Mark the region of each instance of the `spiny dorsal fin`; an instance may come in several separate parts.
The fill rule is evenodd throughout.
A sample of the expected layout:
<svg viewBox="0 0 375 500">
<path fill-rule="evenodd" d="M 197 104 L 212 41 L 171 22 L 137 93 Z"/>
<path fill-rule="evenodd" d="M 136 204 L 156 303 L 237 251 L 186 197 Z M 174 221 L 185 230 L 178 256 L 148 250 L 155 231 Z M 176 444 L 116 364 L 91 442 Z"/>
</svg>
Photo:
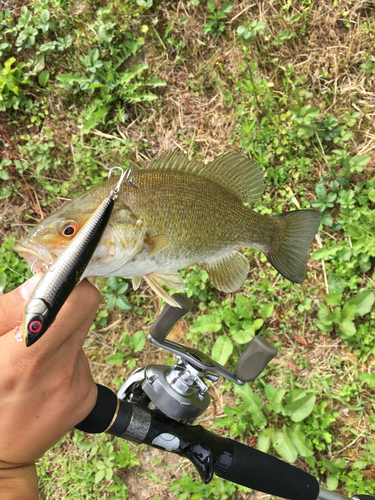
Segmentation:
<svg viewBox="0 0 375 500">
<path fill-rule="evenodd" d="M 178 150 L 169 149 L 153 160 L 151 162 L 147 167 L 147 169 L 164 170 L 177 170 L 183 172 L 196 173 L 200 171 L 203 166 L 202 162 L 194 158 L 190 159 L 189 160 L 189 156 L 182 151 Z"/>
<path fill-rule="evenodd" d="M 217 183 L 227 189 L 240 198 L 242 202 L 254 202 L 258 200 L 264 191 L 263 175 L 258 165 L 255 161 L 237 153 L 230 153 L 222 155 L 211 162 L 205 165 L 200 161 L 194 158 L 190 159 L 184 152 L 177 150 L 168 150 L 150 163 L 148 169 L 169 170 L 175 170 L 195 174 Z"/>
</svg>

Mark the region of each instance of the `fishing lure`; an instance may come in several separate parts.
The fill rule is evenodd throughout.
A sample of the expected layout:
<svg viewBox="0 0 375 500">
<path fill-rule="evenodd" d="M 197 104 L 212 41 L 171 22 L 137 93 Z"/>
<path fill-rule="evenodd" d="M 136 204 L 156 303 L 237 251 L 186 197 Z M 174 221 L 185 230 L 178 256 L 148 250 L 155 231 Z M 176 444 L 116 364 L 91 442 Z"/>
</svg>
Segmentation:
<svg viewBox="0 0 375 500">
<path fill-rule="evenodd" d="M 25 307 L 23 317 L 23 340 L 27 347 L 31 346 L 44 334 L 54 321 L 58 313 L 84 272 L 101 238 L 109 219 L 123 180 L 131 186 L 132 182 L 130 175 L 132 170 L 128 169 L 124 172 L 120 167 L 113 167 L 109 173 L 109 178 L 114 169 L 120 168 L 121 172 L 120 178 L 116 186 L 99 206 L 63 252 L 47 270 L 31 296 Z"/>
</svg>

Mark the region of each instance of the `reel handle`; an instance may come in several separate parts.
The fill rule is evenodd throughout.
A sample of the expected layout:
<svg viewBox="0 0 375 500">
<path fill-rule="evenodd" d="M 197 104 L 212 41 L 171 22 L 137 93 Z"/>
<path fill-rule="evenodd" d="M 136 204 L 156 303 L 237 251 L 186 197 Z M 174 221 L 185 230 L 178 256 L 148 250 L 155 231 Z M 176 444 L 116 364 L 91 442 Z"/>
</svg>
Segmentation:
<svg viewBox="0 0 375 500">
<path fill-rule="evenodd" d="M 154 323 L 151 327 L 149 333 L 153 339 L 159 342 L 163 342 L 168 335 L 171 330 L 178 321 L 190 311 L 191 307 L 191 302 L 187 296 L 181 293 L 177 293 L 172 296 L 175 301 L 181 306 L 181 308 L 173 307 L 170 305 L 165 306 L 162 312 Z"/>
</svg>

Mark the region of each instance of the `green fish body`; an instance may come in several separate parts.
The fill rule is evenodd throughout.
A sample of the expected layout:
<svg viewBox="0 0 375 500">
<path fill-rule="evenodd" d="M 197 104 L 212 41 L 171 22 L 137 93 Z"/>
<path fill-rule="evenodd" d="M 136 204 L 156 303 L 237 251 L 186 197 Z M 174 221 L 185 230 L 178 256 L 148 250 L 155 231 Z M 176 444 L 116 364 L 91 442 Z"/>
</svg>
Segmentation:
<svg viewBox="0 0 375 500">
<path fill-rule="evenodd" d="M 147 169 L 134 169 L 130 180 L 122 185 L 107 228 L 85 272 L 85 276 L 132 276 L 134 289 L 138 287 L 142 277 L 168 304 L 177 305 L 160 285 L 167 285 L 175 289 L 183 289 L 183 281 L 178 271 L 194 263 L 205 269 L 216 287 L 225 292 L 233 292 L 241 287 L 249 271 L 247 258 L 235 249 L 242 247 L 256 247 L 266 255 L 270 263 L 285 277 L 294 283 L 303 283 L 310 245 L 319 227 L 322 213 L 310 210 L 289 212 L 274 216 L 260 215 L 243 204 L 258 201 L 264 189 L 262 172 L 256 162 L 236 153 L 225 154 L 205 165 L 194 159 L 190 160 L 183 152 L 167 151 L 149 165 Z M 37 258 L 47 263 L 61 253 L 90 215 L 116 185 L 118 179 L 110 178 L 72 201 L 37 226 L 24 242 L 15 248 L 32 264 Z"/>
</svg>

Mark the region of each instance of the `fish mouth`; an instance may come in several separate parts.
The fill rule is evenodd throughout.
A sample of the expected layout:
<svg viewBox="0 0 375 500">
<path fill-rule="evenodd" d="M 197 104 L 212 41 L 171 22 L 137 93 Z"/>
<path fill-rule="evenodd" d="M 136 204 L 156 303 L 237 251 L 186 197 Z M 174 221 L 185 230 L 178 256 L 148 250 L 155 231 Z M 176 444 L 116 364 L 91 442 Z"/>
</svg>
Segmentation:
<svg viewBox="0 0 375 500">
<path fill-rule="evenodd" d="M 52 254 L 44 247 L 31 241 L 24 241 L 13 246 L 13 250 L 21 255 L 27 262 L 30 266 L 32 272 L 36 273 L 41 272 L 45 272 L 48 268 L 53 262 L 57 258 Z"/>
</svg>

